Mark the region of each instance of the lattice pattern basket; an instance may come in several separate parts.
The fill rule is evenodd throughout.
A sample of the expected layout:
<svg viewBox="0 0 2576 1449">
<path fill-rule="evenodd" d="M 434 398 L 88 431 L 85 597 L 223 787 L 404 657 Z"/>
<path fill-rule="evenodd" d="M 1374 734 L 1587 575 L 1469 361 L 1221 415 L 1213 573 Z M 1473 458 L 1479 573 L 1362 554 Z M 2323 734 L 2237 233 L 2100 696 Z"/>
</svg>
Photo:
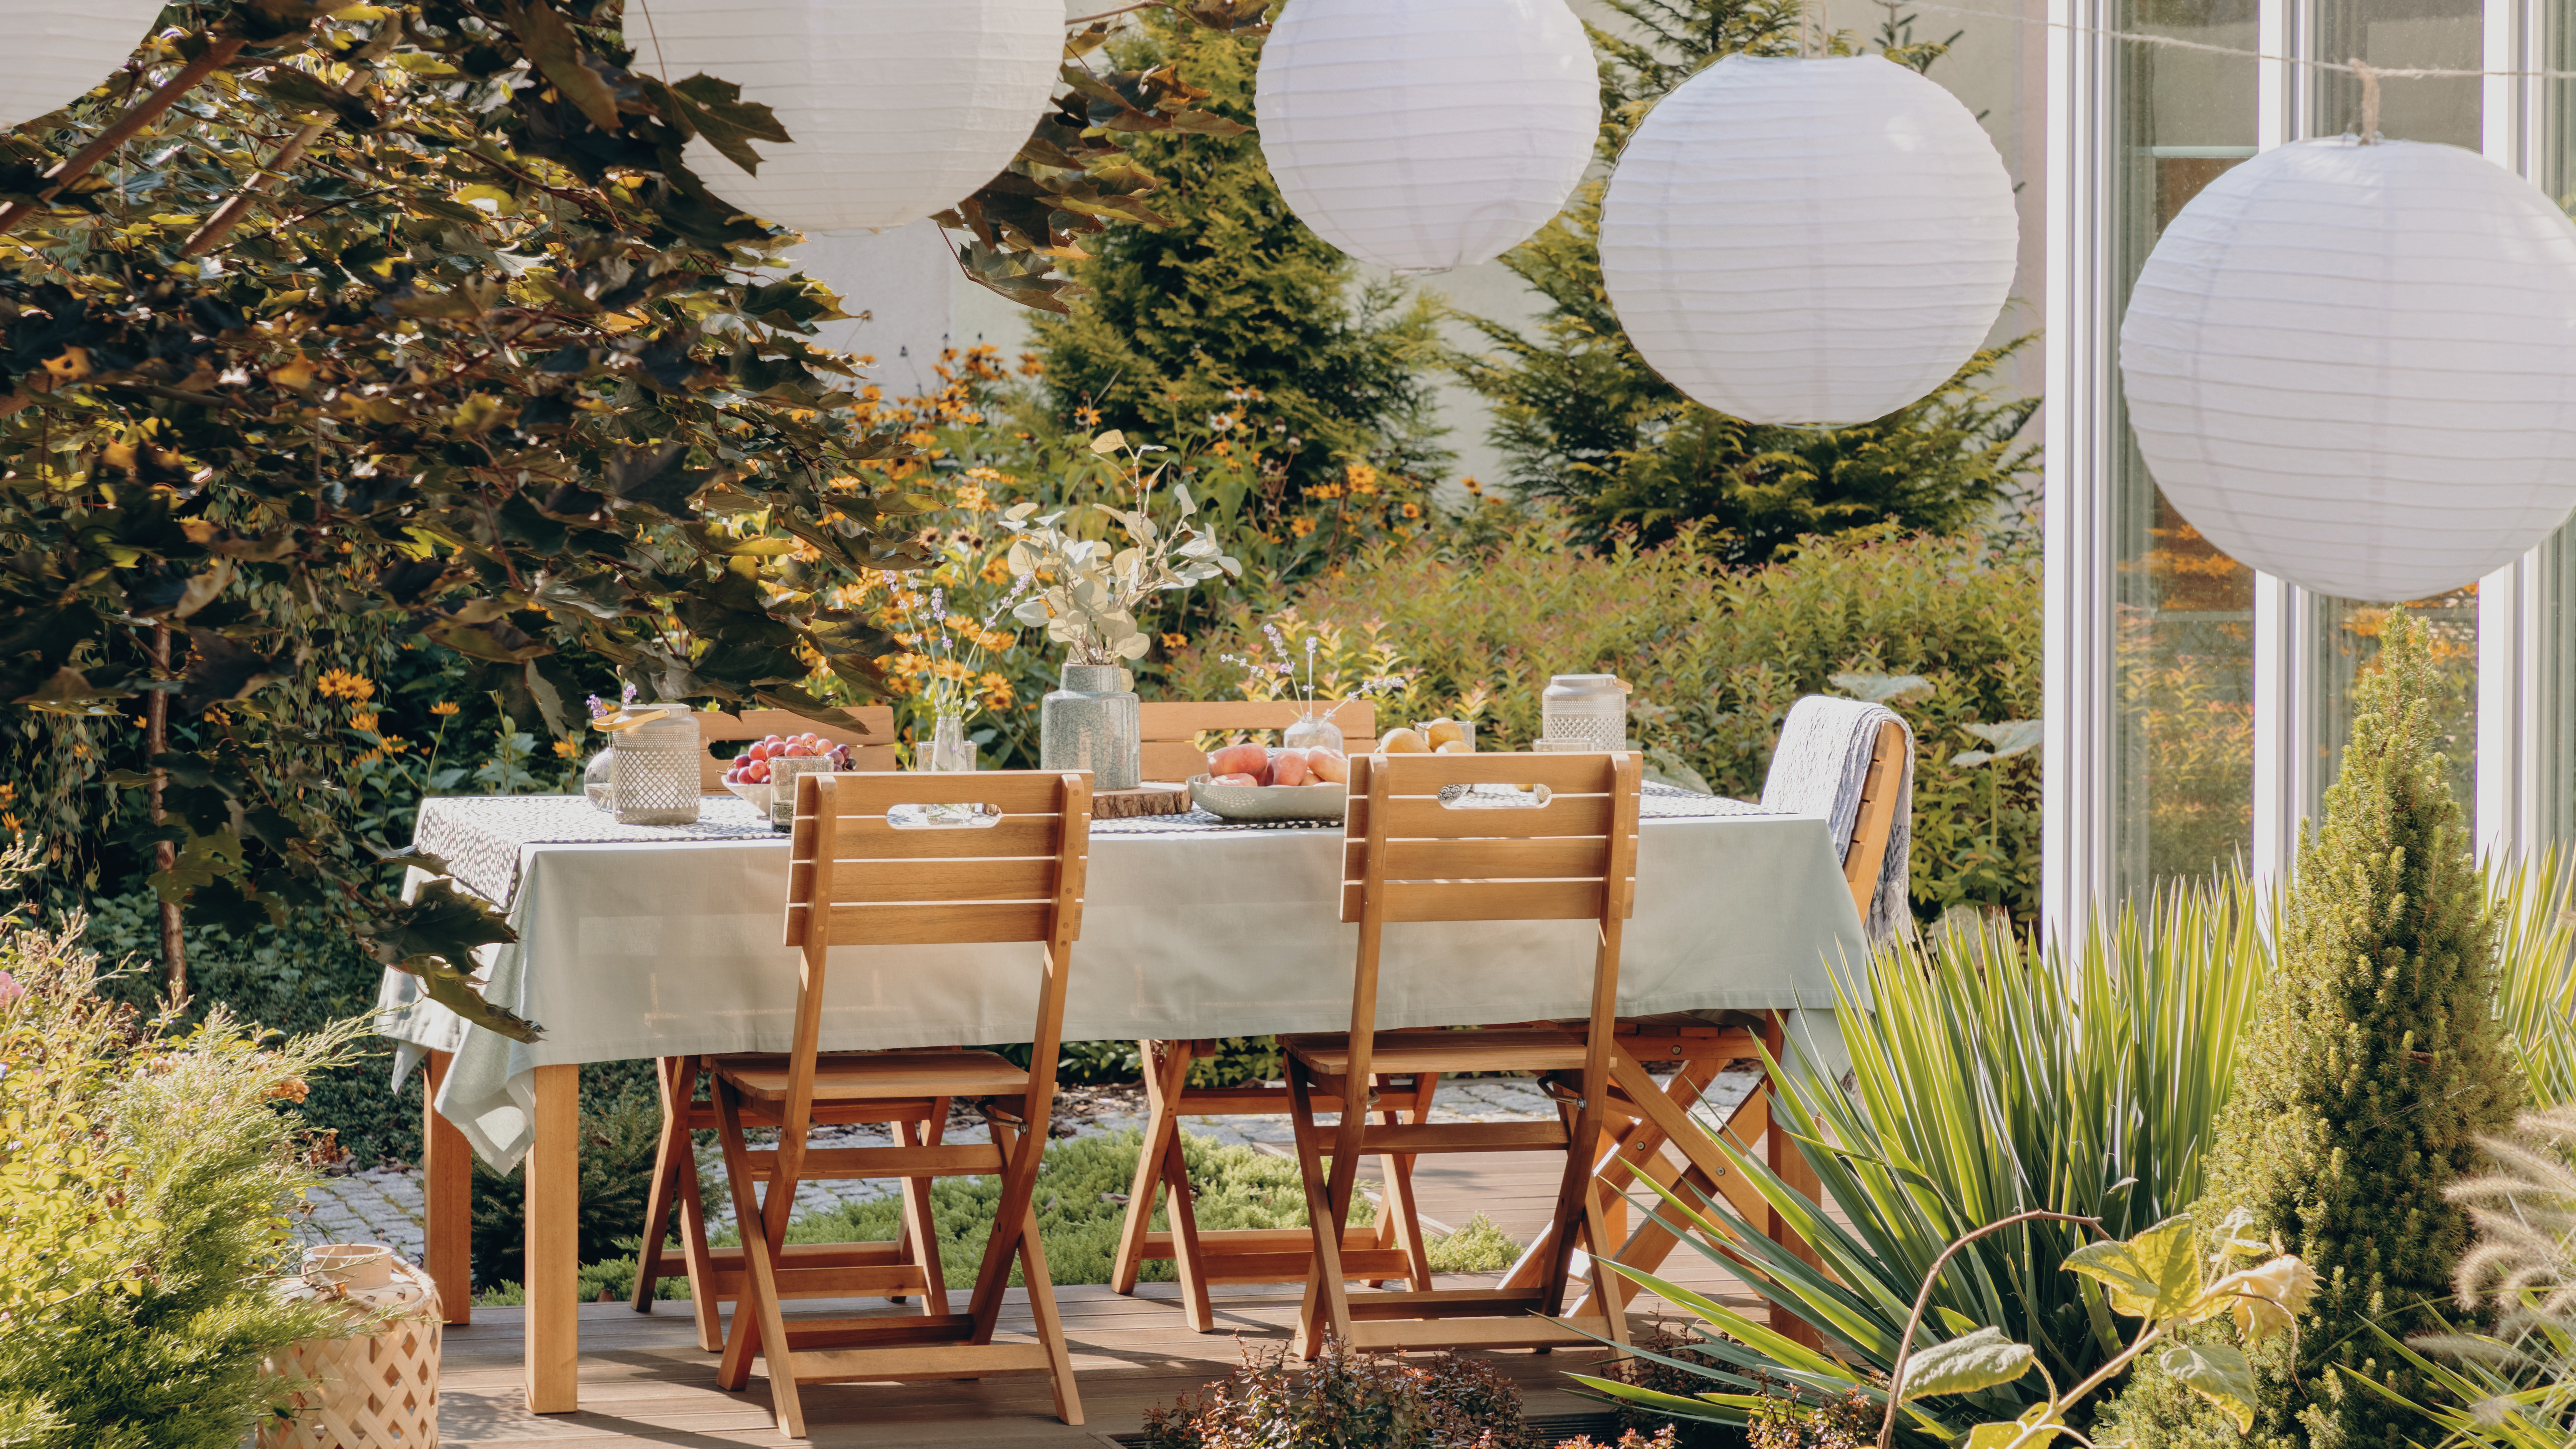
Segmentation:
<svg viewBox="0 0 2576 1449">
<path fill-rule="evenodd" d="M 423 1270 L 374 1245 L 328 1245 L 306 1250 L 304 1278 L 289 1281 L 282 1291 L 296 1297 L 333 1299 L 346 1304 L 352 1331 L 346 1336 L 302 1340 L 268 1363 L 272 1373 L 317 1383 L 298 1394 L 293 1417 L 268 1420 L 258 1435 L 258 1449 L 429 1449 L 438 1444 L 437 1392 L 442 1344 L 442 1315 L 435 1285 Z"/>
</svg>

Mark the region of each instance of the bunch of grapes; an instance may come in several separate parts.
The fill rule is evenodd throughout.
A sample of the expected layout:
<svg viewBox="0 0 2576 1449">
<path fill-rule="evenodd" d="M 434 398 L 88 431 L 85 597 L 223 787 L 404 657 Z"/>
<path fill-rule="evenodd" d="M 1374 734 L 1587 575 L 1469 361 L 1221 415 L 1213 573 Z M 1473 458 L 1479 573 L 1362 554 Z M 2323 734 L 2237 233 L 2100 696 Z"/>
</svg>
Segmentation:
<svg viewBox="0 0 2576 1449">
<path fill-rule="evenodd" d="M 730 783 L 761 784 L 770 782 L 770 761 L 778 758 L 827 758 L 835 771 L 850 769 L 853 757 L 850 746 L 831 741 L 813 733 L 785 737 L 773 734 L 748 746 L 733 762 L 724 778 Z"/>
</svg>

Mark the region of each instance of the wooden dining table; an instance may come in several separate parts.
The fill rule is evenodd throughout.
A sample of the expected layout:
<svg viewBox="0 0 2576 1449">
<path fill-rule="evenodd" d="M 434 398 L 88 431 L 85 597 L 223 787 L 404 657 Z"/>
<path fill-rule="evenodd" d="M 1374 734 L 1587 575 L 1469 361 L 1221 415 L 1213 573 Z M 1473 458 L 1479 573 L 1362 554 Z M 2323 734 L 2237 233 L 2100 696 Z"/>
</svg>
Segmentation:
<svg viewBox="0 0 2576 1449">
<path fill-rule="evenodd" d="M 454 1322 L 467 1314 L 467 1152 L 525 1176 L 526 1404 L 538 1414 L 577 1410 L 578 1073 L 582 1063 L 786 1050 L 796 995 L 797 953 L 782 945 L 789 847 L 747 803 L 709 796 L 695 827 L 622 827 L 577 796 L 443 797 L 423 804 L 415 845 L 442 858 L 459 884 L 502 908 L 519 939 L 478 953 L 483 994 L 543 1028 L 533 1043 L 481 1031 L 418 995 L 416 978 L 389 969 L 380 988 L 380 1031 L 400 1044 L 395 1077 L 426 1061 L 432 1072 L 425 1257 Z M 1244 826 L 1196 813 L 1095 822 L 1083 922 L 1065 1013 L 1065 1040 L 1201 1039 L 1344 1029 L 1348 1020 L 1355 929 L 1339 922 L 1340 828 L 1329 824 Z M 1651 784 L 1641 811 L 1635 914 L 1621 950 L 1621 1016 L 1814 1013 L 1827 1037 L 1838 976 L 1848 991 L 1867 950 L 1826 821 Z M 1586 923 L 1423 923 L 1389 931 L 1380 998 L 1381 1026 L 1462 1026 L 1583 1016 L 1592 943 Z M 1025 947 L 836 947 L 820 1042 L 826 1050 L 863 1050 L 1024 1039 L 1038 978 Z M 1610 1162 L 1625 1183 L 1638 1164 Z"/>
</svg>

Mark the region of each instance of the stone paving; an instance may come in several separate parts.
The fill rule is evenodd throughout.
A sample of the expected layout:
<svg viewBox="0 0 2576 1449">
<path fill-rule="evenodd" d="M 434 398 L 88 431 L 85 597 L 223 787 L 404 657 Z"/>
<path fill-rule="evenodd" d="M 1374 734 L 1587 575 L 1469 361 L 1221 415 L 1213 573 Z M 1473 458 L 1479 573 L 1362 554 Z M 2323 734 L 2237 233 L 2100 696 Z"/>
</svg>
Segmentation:
<svg viewBox="0 0 2576 1449">
<path fill-rule="evenodd" d="M 385 1244 L 415 1262 L 423 1253 L 424 1202 L 416 1169 L 373 1169 L 327 1179 L 306 1194 L 311 1211 L 298 1222 L 298 1237 L 307 1242 L 371 1242 Z M 1433 1122 L 1529 1120 L 1554 1116 L 1554 1105 L 1526 1079 L 1497 1078 L 1442 1082 L 1437 1091 L 1431 1117 Z M 1183 1118 L 1188 1133 L 1220 1145 L 1267 1145 L 1284 1150 L 1294 1142 L 1293 1129 L 1286 1114 Z M 897 1186 L 890 1181 L 806 1182 L 798 1188 L 797 1215 L 828 1211 L 890 1195 Z M 1730 1115 L 1758 1083 L 1750 1072 L 1720 1075 L 1704 1098 L 1700 1115 Z M 1128 1112 L 1110 1108 L 1070 1122 L 1074 1139 L 1142 1129 L 1146 1123 L 1141 1111 Z M 887 1145 L 887 1137 L 860 1129 L 815 1132 L 815 1146 Z M 978 1123 L 953 1128 L 951 1141 L 988 1141 L 987 1129 Z M 701 1153 L 701 1169 L 710 1185 L 723 1181 L 713 1148 Z M 712 1218 L 730 1226 L 731 1210 L 719 1192 L 709 1204 Z"/>
</svg>

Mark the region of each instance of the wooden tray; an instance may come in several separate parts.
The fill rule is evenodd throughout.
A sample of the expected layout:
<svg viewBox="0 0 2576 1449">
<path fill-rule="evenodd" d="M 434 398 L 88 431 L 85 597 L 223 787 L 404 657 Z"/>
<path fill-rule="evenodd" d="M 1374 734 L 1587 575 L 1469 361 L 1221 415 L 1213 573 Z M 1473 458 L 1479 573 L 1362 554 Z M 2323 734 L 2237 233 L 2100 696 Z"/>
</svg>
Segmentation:
<svg viewBox="0 0 2576 1449">
<path fill-rule="evenodd" d="M 1147 782 L 1135 789 L 1095 791 L 1092 800 L 1092 812 L 1095 819 L 1119 819 L 1158 815 L 1186 813 L 1193 808 L 1187 787 L 1179 784 Z"/>
</svg>

